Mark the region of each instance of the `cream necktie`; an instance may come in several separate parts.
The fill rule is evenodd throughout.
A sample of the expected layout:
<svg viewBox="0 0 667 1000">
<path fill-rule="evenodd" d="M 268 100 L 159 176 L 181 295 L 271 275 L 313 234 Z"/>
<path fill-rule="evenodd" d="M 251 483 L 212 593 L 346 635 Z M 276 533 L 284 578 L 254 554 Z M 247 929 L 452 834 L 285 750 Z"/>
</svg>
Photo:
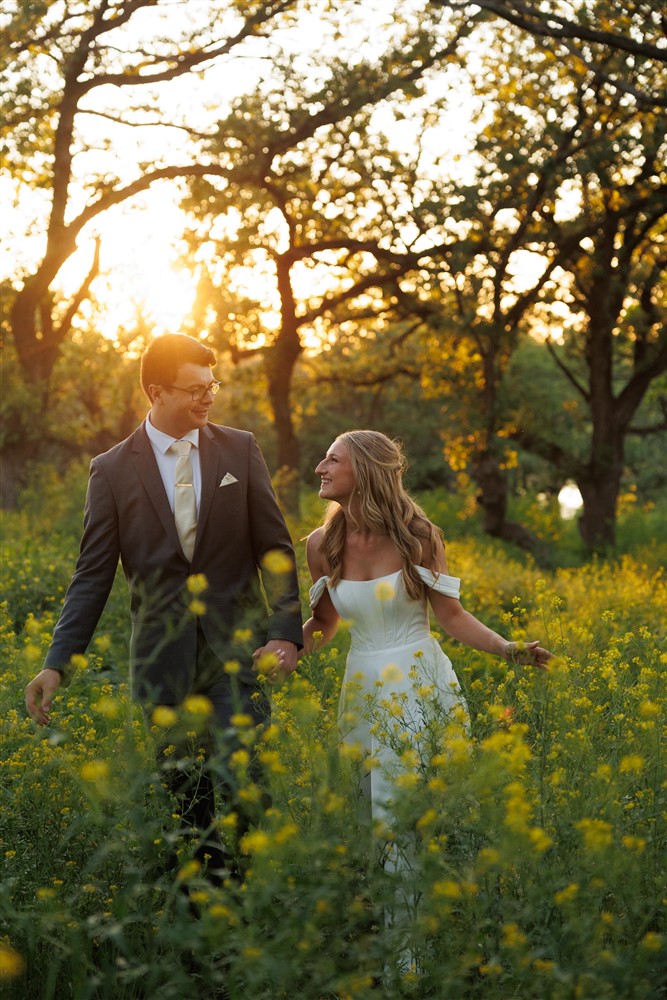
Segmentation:
<svg viewBox="0 0 667 1000">
<path fill-rule="evenodd" d="M 193 555 L 197 523 L 195 494 L 193 482 L 193 471 L 190 459 L 191 442 L 180 440 L 172 443 L 169 450 L 177 454 L 175 478 L 174 514 L 177 531 L 185 555 L 191 563 Z"/>
</svg>

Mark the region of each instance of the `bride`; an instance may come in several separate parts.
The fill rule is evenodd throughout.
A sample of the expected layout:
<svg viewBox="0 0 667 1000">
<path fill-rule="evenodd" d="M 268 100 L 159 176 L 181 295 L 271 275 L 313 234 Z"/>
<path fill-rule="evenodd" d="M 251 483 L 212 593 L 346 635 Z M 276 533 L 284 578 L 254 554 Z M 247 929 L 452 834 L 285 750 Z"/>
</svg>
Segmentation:
<svg viewBox="0 0 667 1000">
<path fill-rule="evenodd" d="M 536 641 L 523 644 L 508 641 L 465 610 L 460 602 L 460 580 L 448 574 L 443 535 L 405 489 L 403 477 L 407 462 L 399 445 L 377 430 L 355 430 L 339 435 L 315 470 L 320 479 L 319 496 L 329 502 L 322 524 L 306 539 L 306 554 L 313 585 L 310 591 L 311 617 L 304 626 L 304 654 L 310 653 L 332 640 L 342 619 L 349 624 L 351 641 L 340 698 L 339 726 L 343 742 L 359 744 L 372 761 L 361 781 L 374 819 L 391 824 L 392 777 L 401 766 L 397 757 L 381 738 L 381 728 L 374 724 L 378 713 L 369 707 L 376 704 L 379 690 L 384 706 L 399 700 L 404 718 L 419 716 L 419 690 L 425 683 L 446 712 L 463 703 L 453 665 L 429 630 L 429 605 L 436 620 L 451 637 L 475 649 L 497 655 L 511 662 L 544 666 L 553 655 Z M 385 867 L 402 868 L 401 858 L 385 857 Z"/>
</svg>

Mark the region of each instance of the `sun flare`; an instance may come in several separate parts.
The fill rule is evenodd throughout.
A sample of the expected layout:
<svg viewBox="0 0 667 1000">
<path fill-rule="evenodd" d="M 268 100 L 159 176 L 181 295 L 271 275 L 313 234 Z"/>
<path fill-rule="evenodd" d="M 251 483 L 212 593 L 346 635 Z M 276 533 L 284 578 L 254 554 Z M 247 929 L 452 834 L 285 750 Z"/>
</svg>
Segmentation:
<svg viewBox="0 0 667 1000">
<path fill-rule="evenodd" d="M 185 216 L 173 197 L 164 192 L 161 196 L 151 196 L 142 205 L 111 213 L 99 230 L 80 242 L 79 250 L 59 273 L 57 284 L 68 300 L 75 293 L 88 269 L 93 255 L 94 237 L 99 234 L 101 244 L 100 259 L 100 273 L 91 288 L 100 304 L 95 323 L 103 335 L 113 339 L 121 328 L 130 330 L 141 322 L 153 327 L 155 333 L 178 332 L 191 312 L 195 301 L 197 278 L 193 272 L 179 265 L 175 245 L 184 227 Z"/>
</svg>

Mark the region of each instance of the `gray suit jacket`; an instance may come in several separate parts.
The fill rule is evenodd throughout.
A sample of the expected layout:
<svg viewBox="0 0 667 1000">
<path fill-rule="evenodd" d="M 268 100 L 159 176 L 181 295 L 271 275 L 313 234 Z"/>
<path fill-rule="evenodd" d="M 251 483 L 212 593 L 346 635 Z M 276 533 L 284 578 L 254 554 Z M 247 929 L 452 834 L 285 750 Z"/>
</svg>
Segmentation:
<svg viewBox="0 0 667 1000">
<path fill-rule="evenodd" d="M 130 661 L 133 696 L 152 703 L 177 704 L 191 689 L 196 661 L 197 620 L 188 609 L 187 577 L 203 573 L 209 586 L 201 596 L 208 611 L 198 619 L 209 645 L 221 660 L 236 659 L 242 664 L 240 679 L 253 682 L 251 652 L 272 637 L 302 645 L 302 618 L 292 542 L 278 506 L 263 456 L 252 433 L 212 424 L 199 431 L 202 485 L 196 542 L 191 566 L 184 555 L 153 450 L 143 425 L 121 443 L 91 462 L 80 554 L 44 664 L 65 673 L 72 655 L 85 653 L 108 598 L 120 558 L 130 590 L 132 626 Z M 287 556 L 291 570 L 280 574 L 260 572 L 263 559 L 272 550 Z M 228 472 L 237 481 L 221 484 Z"/>
</svg>

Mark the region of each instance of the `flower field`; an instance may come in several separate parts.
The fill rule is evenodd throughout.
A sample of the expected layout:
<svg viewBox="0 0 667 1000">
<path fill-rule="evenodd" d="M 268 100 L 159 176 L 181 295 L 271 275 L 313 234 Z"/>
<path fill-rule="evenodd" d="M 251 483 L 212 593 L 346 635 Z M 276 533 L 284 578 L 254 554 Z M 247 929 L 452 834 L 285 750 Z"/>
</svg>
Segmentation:
<svg viewBox="0 0 667 1000">
<path fill-rule="evenodd" d="M 666 864 L 667 794 L 665 750 L 667 579 L 662 571 L 630 557 L 545 573 L 486 542 L 459 540 L 448 545 L 450 572 L 462 577 L 464 605 L 513 640 L 538 638 L 558 655 L 547 672 L 512 667 L 442 638 L 462 684 L 470 715 L 441 716 L 424 685 L 421 718 L 405 719 L 400 702 L 378 698 L 370 707 L 381 737 L 398 749 L 403 763 L 394 823 L 370 825 L 357 790 L 360 755 L 337 747 L 337 701 L 347 642 L 344 629 L 332 646 L 304 661 L 298 674 L 273 693 L 272 719 L 256 737 L 242 715 L 235 719 L 240 747 L 232 761 L 237 800 L 252 804 L 259 796 L 248 761 L 256 754 L 271 782 L 272 804 L 264 819 L 240 839 L 244 878 L 213 887 L 200 870 L 176 807 L 163 786 L 154 748 L 174 724 L 186 730 L 196 762 L 208 705 L 192 698 L 179 715 L 157 711 L 149 727 L 128 697 L 124 660 L 127 637 L 124 582 L 118 582 L 94 642 L 72 686 L 57 698 L 49 730 L 39 730 L 25 716 L 22 687 L 39 668 L 75 558 L 76 542 L 69 532 L 31 525 L 15 516 L 5 535 L 1 645 L 2 753 L 0 944 L 0 989 L 3 1000 L 186 1000 L 228 995 L 233 1000 L 361 1000 L 379 997 L 454 1000 L 650 1000 L 667 996 Z M 233 845 L 237 816 L 232 808 L 217 818 L 222 837 Z M 396 871 L 377 863 L 389 851 L 405 858 Z M 401 898 L 398 917 L 383 920 Z M 301 567 L 304 600 L 309 580 Z M 206 603 L 196 584 L 192 598 Z"/>
</svg>

